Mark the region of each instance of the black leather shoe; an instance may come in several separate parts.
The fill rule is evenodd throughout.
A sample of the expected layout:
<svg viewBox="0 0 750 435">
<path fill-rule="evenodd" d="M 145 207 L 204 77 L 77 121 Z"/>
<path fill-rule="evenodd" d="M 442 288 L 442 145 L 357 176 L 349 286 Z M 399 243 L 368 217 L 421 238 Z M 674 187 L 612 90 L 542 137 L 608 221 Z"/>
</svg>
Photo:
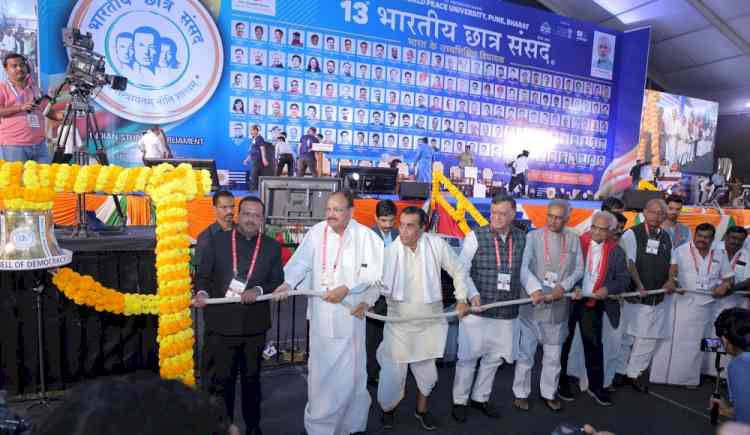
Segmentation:
<svg viewBox="0 0 750 435">
<path fill-rule="evenodd" d="M 454 420 L 460 423 L 465 423 L 467 420 L 467 405 L 454 404 L 452 410 L 452 416 Z"/>
<path fill-rule="evenodd" d="M 391 429 L 394 427 L 395 421 L 395 410 L 393 410 L 389 412 L 383 412 L 381 416 L 381 421 L 383 429 Z"/>
<path fill-rule="evenodd" d="M 648 386 L 640 379 L 642 378 L 628 378 L 628 383 L 632 386 L 635 391 L 642 393 L 648 393 Z"/>
<path fill-rule="evenodd" d="M 470 402 L 470 406 L 475 409 L 479 411 L 489 418 L 495 419 L 500 417 L 500 413 L 495 408 L 491 406 L 486 402 L 480 402 L 472 400 Z"/>
<path fill-rule="evenodd" d="M 612 386 L 617 388 L 622 387 L 628 385 L 628 377 L 620 373 L 616 373 L 613 379 Z"/>
<path fill-rule="evenodd" d="M 604 389 L 598 390 L 594 390 L 590 389 L 586 391 L 599 405 L 604 406 L 611 406 L 612 404 L 611 398 L 608 392 Z"/>
<path fill-rule="evenodd" d="M 558 398 L 568 402 L 575 400 L 575 398 L 571 389 L 569 382 L 565 381 L 561 381 L 558 386 L 557 393 Z"/>
<path fill-rule="evenodd" d="M 363 432 L 356 432 L 349 435 L 366 435 L 367 432 L 365 431 L 361 431 Z"/>
</svg>

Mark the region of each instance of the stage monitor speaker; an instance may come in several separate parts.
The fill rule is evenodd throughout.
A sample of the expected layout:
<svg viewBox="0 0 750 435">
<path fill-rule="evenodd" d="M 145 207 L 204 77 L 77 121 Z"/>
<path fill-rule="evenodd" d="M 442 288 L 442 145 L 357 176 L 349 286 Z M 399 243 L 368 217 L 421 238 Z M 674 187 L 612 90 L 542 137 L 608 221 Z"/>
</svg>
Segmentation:
<svg viewBox="0 0 750 435">
<path fill-rule="evenodd" d="M 431 189 L 431 184 L 423 182 L 401 182 L 399 185 L 399 195 L 401 199 L 426 199 L 430 197 Z"/>
<path fill-rule="evenodd" d="M 625 191 L 622 199 L 626 210 L 633 210 L 640 211 L 644 209 L 647 202 L 652 199 L 665 199 L 665 193 L 661 191 L 651 191 L 629 190 Z"/>
<path fill-rule="evenodd" d="M 163 163 L 167 163 L 176 167 L 183 163 L 189 163 L 193 169 L 199 170 L 200 169 L 205 169 L 209 171 L 212 182 L 211 191 L 217 191 L 220 187 L 216 165 L 214 159 L 179 158 L 155 158 L 147 159 L 143 159 L 145 166 L 153 167 Z"/>
<path fill-rule="evenodd" d="M 326 201 L 331 194 L 340 190 L 340 182 L 339 178 L 323 177 L 285 177 L 260 177 L 259 181 L 261 197 L 266 209 L 266 223 L 276 225 L 313 225 L 325 219 Z"/>
</svg>

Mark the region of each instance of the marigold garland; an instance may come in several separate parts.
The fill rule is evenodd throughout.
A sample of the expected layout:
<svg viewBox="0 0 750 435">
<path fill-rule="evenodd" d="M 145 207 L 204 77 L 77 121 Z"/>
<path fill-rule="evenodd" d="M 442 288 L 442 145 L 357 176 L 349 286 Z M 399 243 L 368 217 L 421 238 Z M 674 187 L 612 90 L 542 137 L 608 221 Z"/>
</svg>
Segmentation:
<svg viewBox="0 0 750 435">
<path fill-rule="evenodd" d="M 195 171 L 189 164 L 181 164 L 176 168 L 165 163 L 154 168 L 139 167 L 133 168 L 94 165 L 88 166 L 8 162 L 0 161 L 0 195 L 6 209 L 50 211 L 52 207 L 55 192 L 95 193 L 117 194 L 141 191 L 150 195 L 156 207 L 157 234 L 156 261 L 158 291 L 156 295 L 132 294 L 105 287 L 89 276 L 83 276 L 68 268 L 61 268 L 52 280 L 59 290 L 76 303 L 89 306 L 99 311 L 128 315 L 157 314 L 159 318 L 158 334 L 160 371 L 162 377 L 180 380 L 189 385 L 195 385 L 193 347 L 195 342 L 190 309 L 191 288 L 187 202 L 211 192 L 211 178 L 206 170 Z"/>
</svg>

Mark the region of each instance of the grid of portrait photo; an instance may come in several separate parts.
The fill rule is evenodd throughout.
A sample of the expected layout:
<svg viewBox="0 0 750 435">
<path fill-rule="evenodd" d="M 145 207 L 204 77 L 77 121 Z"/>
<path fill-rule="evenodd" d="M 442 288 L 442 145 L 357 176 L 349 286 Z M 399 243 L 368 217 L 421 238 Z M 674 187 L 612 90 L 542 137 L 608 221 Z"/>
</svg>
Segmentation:
<svg viewBox="0 0 750 435">
<path fill-rule="evenodd" d="M 457 154 L 469 148 L 478 156 L 504 158 L 510 150 L 517 151 L 518 138 L 537 137 L 541 131 L 554 142 L 550 152 L 532 158 L 562 166 L 603 167 L 609 129 L 611 88 L 610 84 L 527 68 L 490 62 L 407 46 L 313 30 L 251 21 L 233 20 L 229 74 L 232 92 L 228 105 L 230 112 L 230 135 L 247 134 L 247 125 L 259 124 L 264 135 L 286 130 L 288 141 L 297 142 L 308 126 L 316 126 L 325 139 L 341 149 L 356 148 L 410 150 L 416 147 L 418 138 L 425 137 L 444 154 Z M 534 143 L 523 143 L 527 147 L 534 147 Z"/>
</svg>

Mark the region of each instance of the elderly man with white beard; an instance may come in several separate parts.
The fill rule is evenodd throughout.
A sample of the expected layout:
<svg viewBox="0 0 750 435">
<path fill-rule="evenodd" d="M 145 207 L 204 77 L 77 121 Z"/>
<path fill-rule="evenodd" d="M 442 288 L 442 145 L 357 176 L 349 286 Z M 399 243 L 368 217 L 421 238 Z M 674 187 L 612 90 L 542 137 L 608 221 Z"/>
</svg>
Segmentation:
<svg viewBox="0 0 750 435">
<path fill-rule="evenodd" d="M 547 226 L 528 233 L 523 258 L 522 269 L 526 278 L 525 287 L 534 304 L 521 306 L 519 315 L 520 335 L 520 344 L 513 385 L 514 400 L 513 405 L 517 408 L 526 412 L 529 408 L 528 398 L 531 392 L 531 374 L 537 347 L 541 344 L 543 348 L 542 370 L 540 382 L 540 387 L 543 403 L 552 411 L 560 411 L 562 407 L 556 396 L 561 368 L 560 362 L 562 346 L 568 332 L 568 301 L 564 298 L 564 294 L 573 290 L 575 284 L 582 278 L 584 269 L 580 246 L 579 237 L 574 231 L 565 227 L 571 212 L 569 203 L 564 200 L 554 200 L 549 203 L 547 214 Z"/>
<path fill-rule="evenodd" d="M 653 358 L 649 382 L 694 387 L 699 386 L 703 355 L 698 344 L 710 328 L 713 321 L 713 307 L 716 303 L 716 298 L 723 297 L 730 288 L 733 274 L 727 257 L 717 252 L 712 246 L 716 231 L 714 225 L 703 223 L 696 228 L 694 240 L 675 249 L 672 257 L 670 274 L 677 277 L 679 288 L 677 295 L 671 295 L 672 303 L 668 305 L 672 329 L 665 339 L 660 341 Z M 706 291 L 711 294 L 684 293 L 684 289 Z"/>
<path fill-rule="evenodd" d="M 382 291 L 386 297 L 389 316 L 402 317 L 442 314 L 443 310 L 441 278 L 441 267 L 453 278 L 459 318 L 469 312 L 466 298 L 467 268 L 447 243 L 439 236 L 423 233 L 428 217 L 422 209 L 412 206 L 404 209 L 400 216 L 400 236 L 385 249 L 383 282 L 387 289 Z M 383 410 L 382 421 L 384 428 L 393 428 L 395 409 L 404 396 L 407 371 L 411 370 L 418 386 L 415 416 L 423 430 L 433 431 L 437 429 L 437 423 L 428 412 L 428 398 L 438 379 L 436 360 L 444 355 L 448 326 L 446 319 L 434 320 L 395 322 L 386 322 L 382 342 L 378 349 L 377 356 L 381 369 L 378 387 L 378 400 Z"/>
</svg>

